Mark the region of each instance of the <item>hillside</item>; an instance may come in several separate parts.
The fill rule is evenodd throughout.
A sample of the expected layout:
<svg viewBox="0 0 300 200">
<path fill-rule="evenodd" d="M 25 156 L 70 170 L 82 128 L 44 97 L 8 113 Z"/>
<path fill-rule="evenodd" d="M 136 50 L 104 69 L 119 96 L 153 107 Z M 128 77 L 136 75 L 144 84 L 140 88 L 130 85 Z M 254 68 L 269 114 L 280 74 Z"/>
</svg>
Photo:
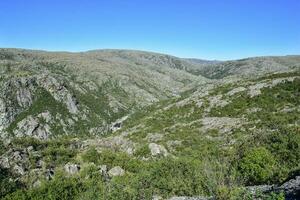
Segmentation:
<svg viewBox="0 0 300 200">
<path fill-rule="evenodd" d="M 4 199 L 178 199 L 248 199 L 299 199 L 300 183 L 300 56 L 266 57 L 250 58 L 232 61 L 212 61 L 178 58 L 173 56 L 149 52 L 122 50 L 98 50 L 78 53 L 37 51 L 18 49 L 0 49 L 0 171 L 0 197 Z"/>
</svg>

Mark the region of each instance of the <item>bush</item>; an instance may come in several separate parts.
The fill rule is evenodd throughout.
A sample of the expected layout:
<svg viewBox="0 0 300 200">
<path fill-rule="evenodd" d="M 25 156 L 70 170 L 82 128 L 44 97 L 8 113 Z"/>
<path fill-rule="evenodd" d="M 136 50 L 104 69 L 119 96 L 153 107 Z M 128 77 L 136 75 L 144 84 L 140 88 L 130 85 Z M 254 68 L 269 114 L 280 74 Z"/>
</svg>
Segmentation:
<svg viewBox="0 0 300 200">
<path fill-rule="evenodd" d="M 262 147 L 258 147 L 246 152 L 240 163 L 239 168 L 240 171 L 242 175 L 245 179 L 247 183 L 251 185 L 254 184 L 260 184 L 268 182 L 273 175 L 274 171 L 274 168 L 276 164 L 275 158 L 273 156 L 266 148 Z"/>
<path fill-rule="evenodd" d="M 56 176 L 54 180 L 48 182 L 44 182 L 40 187 L 22 191 L 20 190 L 17 191 L 5 197 L 7 198 L 4 199 L 15 200 L 13 199 L 18 200 L 22 199 L 25 200 L 41 200 L 45 199 L 54 200 L 66 200 L 75 199 L 76 196 L 83 192 L 85 188 L 84 188 L 82 183 L 80 180 L 73 178 L 68 178 L 61 176 Z"/>
<path fill-rule="evenodd" d="M 2 169 L 4 168 L 0 167 L 0 198 L 1 198 L 10 193 L 15 191 L 16 190 L 20 187 L 20 184 L 17 182 L 10 180 L 12 176 L 12 174 L 6 169 Z"/>
</svg>

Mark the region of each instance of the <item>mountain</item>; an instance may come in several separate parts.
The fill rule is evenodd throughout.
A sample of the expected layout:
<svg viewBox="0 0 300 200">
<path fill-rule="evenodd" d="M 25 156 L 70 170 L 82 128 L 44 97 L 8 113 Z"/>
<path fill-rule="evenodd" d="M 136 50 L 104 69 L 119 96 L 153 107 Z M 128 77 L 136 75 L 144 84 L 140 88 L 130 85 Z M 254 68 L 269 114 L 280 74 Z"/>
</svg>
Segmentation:
<svg viewBox="0 0 300 200">
<path fill-rule="evenodd" d="M 80 53 L 57 53 L 37 51 L 30 51 L 15 49 L 1 49 L 1 106 L 4 112 L 0 119 L 0 131 L 5 129 L 14 134 L 16 128 L 23 129 L 22 124 L 28 128 L 28 120 L 37 124 L 39 120 L 35 119 L 38 115 L 45 112 L 52 119 L 53 123 L 37 133 L 41 137 L 47 137 L 53 133 L 49 129 L 55 129 L 59 132 L 68 134 L 80 132 L 95 134 L 100 134 L 106 131 L 110 123 L 135 110 L 148 105 L 154 102 L 174 96 L 200 83 L 205 82 L 206 78 L 188 73 L 184 70 L 189 64 L 177 58 L 165 55 L 133 51 L 121 51 L 117 50 L 95 51 Z"/>
<path fill-rule="evenodd" d="M 214 199 L 277 198 L 298 199 L 300 189 L 300 131 L 300 56 L 260 57 L 229 61 L 209 61 L 197 59 L 186 59 L 157 53 L 127 50 L 97 50 L 77 53 L 63 52 L 52 52 L 17 49 L 0 49 L 0 158 L 1 182 L 0 197 L 4 199 L 186 199 L 193 197 L 197 199 Z"/>
</svg>

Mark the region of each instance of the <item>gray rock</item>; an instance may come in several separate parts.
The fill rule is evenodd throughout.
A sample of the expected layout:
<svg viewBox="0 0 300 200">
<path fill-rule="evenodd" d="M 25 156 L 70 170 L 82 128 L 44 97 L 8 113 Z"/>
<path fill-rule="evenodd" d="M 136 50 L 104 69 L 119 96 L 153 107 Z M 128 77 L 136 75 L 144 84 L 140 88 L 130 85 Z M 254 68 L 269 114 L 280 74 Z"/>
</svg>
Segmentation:
<svg viewBox="0 0 300 200">
<path fill-rule="evenodd" d="M 101 139 L 95 140 L 89 140 L 83 141 L 84 145 L 87 146 L 93 146 L 112 149 L 117 150 L 115 149 L 120 150 L 127 153 L 127 154 L 131 155 L 134 153 L 135 147 L 135 143 L 130 140 L 126 138 L 121 135 L 122 136 L 115 136 Z"/>
<path fill-rule="evenodd" d="M 146 138 L 149 142 L 157 142 L 162 140 L 163 136 L 162 134 L 156 133 L 149 133 Z"/>
<path fill-rule="evenodd" d="M 30 90 L 27 88 L 20 88 L 22 89 L 18 90 L 16 96 L 17 94 L 17 101 L 19 105 L 19 106 L 24 108 L 29 107 L 32 103 L 32 98 Z"/>
<path fill-rule="evenodd" d="M 211 129 L 215 129 L 219 130 L 220 133 L 229 133 L 233 130 L 231 129 L 240 128 L 243 124 L 247 123 L 242 119 L 238 118 L 220 117 L 206 117 L 201 120 L 203 127 L 200 129 L 204 131 Z"/>
<path fill-rule="evenodd" d="M 15 133 L 17 137 L 21 137 L 26 135 L 29 136 L 33 136 L 33 132 L 39 127 L 39 124 L 37 120 L 36 120 L 31 116 L 30 116 L 25 119 L 21 121 L 17 124 L 18 128 L 18 129 Z"/>
<path fill-rule="evenodd" d="M 119 166 L 115 166 L 117 167 L 114 167 L 108 171 L 108 175 L 111 177 L 117 176 L 121 176 L 125 175 L 125 170 L 124 170 Z"/>
<path fill-rule="evenodd" d="M 76 164 L 73 164 L 69 163 L 65 165 L 64 168 L 67 173 L 72 175 L 78 173 L 80 170 L 80 166 Z"/>
<path fill-rule="evenodd" d="M 155 195 L 152 197 L 152 200 L 163 200 L 163 198 L 161 196 Z"/>
<path fill-rule="evenodd" d="M 40 180 L 36 180 L 33 184 L 32 187 L 35 188 L 42 186 L 41 185 L 41 181 Z"/>
<path fill-rule="evenodd" d="M 4 130 L 14 119 L 14 117 L 17 113 L 17 109 L 12 106 L 10 106 L 11 102 L 10 100 L 0 98 L 0 132 Z"/>
<path fill-rule="evenodd" d="M 107 173 L 107 166 L 105 165 L 100 165 L 99 167 L 99 171 L 102 175 L 106 175 Z"/>
<path fill-rule="evenodd" d="M 42 160 L 38 160 L 36 163 L 36 167 L 38 168 L 42 168 L 47 165 L 46 164 L 43 160 Z"/>
<path fill-rule="evenodd" d="M 296 177 L 286 182 L 277 188 L 277 190 L 284 191 L 285 195 L 289 197 L 293 197 L 298 195 L 299 198 L 300 196 L 300 176 L 296 176 Z"/>
<path fill-rule="evenodd" d="M 282 192 L 285 194 L 286 199 L 293 200 L 299 199 L 300 197 L 300 176 L 296 176 L 292 179 L 291 179 L 279 186 L 277 185 L 267 185 L 249 186 L 245 188 L 252 194 L 262 193 L 267 194 L 273 192 L 277 193 Z"/>
<path fill-rule="evenodd" d="M 274 79 L 271 81 L 258 83 L 250 86 L 249 88 L 249 92 L 247 93 L 251 96 L 249 97 L 253 97 L 257 96 L 261 94 L 261 89 L 269 87 L 270 88 L 274 87 L 275 86 L 286 81 L 294 81 L 296 77 L 290 77 L 286 78 L 282 78 Z"/>
<path fill-rule="evenodd" d="M 228 96 L 232 96 L 236 94 L 237 93 L 242 92 L 246 90 L 246 88 L 242 87 L 238 87 L 233 89 L 227 93 Z"/>
<path fill-rule="evenodd" d="M 206 108 L 205 109 L 206 112 L 210 112 L 211 109 L 215 107 L 223 107 L 229 104 L 229 102 L 223 99 L 223 95 L 218 95 L 214 96 L 210 96 L 208 99 L 209 102 L 209 106 Z"/>
<path fill-rule="evenodd" d="M 128 117 L 129 116 L 125 116 L 121 118 L 112 123 L 111 128 L 110 128 L 112 132 L 114 132 L 120 129 L 121 129 L 122 125 L 122 124 Z"/>
<path fill-rule="evenodd" d="M 25 171 L 26 167 L 29 162 L 29 155 L 26 149 L 22 150 L 9 149 L 8 151 L 3 154 L 0 158 L 0 165 L 4 168 L 12 168 L 15 173 L 21 175 L 23 175 Z"/>
<path fill-rule="evenodd" d="M 39 114 L 37 117 L 44 119 L 46 123 L 49 123 L 52 119 L 51 113 L 49 111 L 45 111 L 45 112 Z"/>
<path fill-rule="evenodd" d="M 46 180 L 52 180 L 55 174 L 54 169 L 50 168 L 52 169 L 47 169 L 45 173 L 45 176 Z"/>
<path fill-rule="evenodd" d="M 15 136 L 18 137 L 23 137 L 25 136 L 34 137 L 41 140 L 47 140 L 52 133 L 50 132 L 50 128 L 48 124 L 45 124 L 43 125 L 39 123 L 38 119 L 31 117 L 33 116 L 28 116 L 28 117 L 24 119 L 17 124 L 17 129 L 15 130 L 14 131 Z"/>
<path fill-rule="evenodd" d="M 25 168 L 23 166 L 19 165 L 16 164 L 13 168 L 13 171 L 17 174 L 21 175 L 21 176 L 25 174 Z"/>
<path fill-rule="evenodd" d="M 251 193 L 251 194 L 262 193 L 267 193 L 271 192 L 275 189 L 275 185 L 257 185 L 255 186 L 249 186 L 247 187 L 247 191 Z"/>
<path fill-rule="evenodd" d="M 78 112 L 77 101 L 75 98 L 67 89 L 62 83 L 55 78 L 51 76 L 46 74 L 41 74 L 43 75 L 38 76 L 37 80 L 38 84 L 47 90 L 54 98 L 56 100 L 65 104 L 67 107 L 70 113 L 75 114 Z"/>
<path fill-rule="evenodd" d="M 161 155 L 163 156 L 167 156 L 168 154 L 167 150 L 161 145 L 159 145 L 155 143 L 150 143 L 148 146 L 151 152 L 152 157 L 153 156 L 157 156 Z"/>
<path fill-rule="evenodd" d="M 188 197 L 182 196 L 180 197 L 173 197 L 168 200 L 213 200 L 213 197 Z"/>
<path fill-rule="evenodd" d="M 29 153 L 34 150 L 33 146 L 30 146 L 26 148 L 26 151 Z"/>
<path fill-rule="evenodd" d="M 33 100 L 32 96 L 32 92 L 34 92 L 36 88 L 36 82 L 34 77 L 12 77 L 7 80 L 3 82 L 1 82 L 0 89 L 0 131 L 8 127 L 11 122 L 13 122 L 13 121 L 18 114 L 31 105 Z"/>
<path fill-rule="evenodd" d="M 7 157 L 1 157 L 0 160 L 0 166 L 2 166 L 4 168 L 10 168 L 9 158 Z"/>
<path fill-rule="evenodd" d="M 257 96 L 261 94 L 261 89 L 270 86 L 266 83 L 257 83 L 259 84 L 252 85 L 249 87 L 249 91 L 248 93 L 251 98 Z"/>
</svg>

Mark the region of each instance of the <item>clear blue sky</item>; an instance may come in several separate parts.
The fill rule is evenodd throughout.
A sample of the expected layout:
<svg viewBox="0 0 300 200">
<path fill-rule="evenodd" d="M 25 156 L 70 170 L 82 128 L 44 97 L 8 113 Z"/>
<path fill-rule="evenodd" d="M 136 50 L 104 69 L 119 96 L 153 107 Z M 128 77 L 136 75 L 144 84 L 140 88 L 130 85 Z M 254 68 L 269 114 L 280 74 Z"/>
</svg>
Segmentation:
<svg viewBox="0 0 300 200">
<path fill-rule="evenodd" d="M 82 51 L 93 49 L 112 48 L 148 50 L 158 52 L 166 53 L 182 57 L 194 57 L 208 59 L 233 59 L 254 56 L 300 54 L 300 0 L 294 0 L 104 0 L 0 0 L 0 47 L 10 47 L 51 50 Z"/>
</svg>

